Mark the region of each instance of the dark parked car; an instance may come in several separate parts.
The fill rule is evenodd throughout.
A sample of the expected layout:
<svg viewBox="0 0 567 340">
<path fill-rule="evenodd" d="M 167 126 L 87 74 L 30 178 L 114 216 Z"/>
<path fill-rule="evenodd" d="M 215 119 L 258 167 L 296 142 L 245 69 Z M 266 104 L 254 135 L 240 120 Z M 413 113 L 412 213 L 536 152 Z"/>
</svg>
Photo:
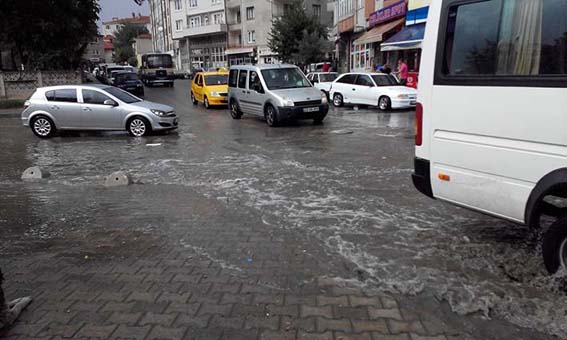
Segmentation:
<svg viewBox="0 0 567 340">
<path fill-rule="evenodd" d="M 144 88 L 143 84 L 139 78 L 137 74 L 130 72 L 124 71 L 119 72 L 115 73 L 114 78 L 113 85 L 123 90 L 127 91 L 136 95 L 143 96 L 144 94 Z"/>
</svg>

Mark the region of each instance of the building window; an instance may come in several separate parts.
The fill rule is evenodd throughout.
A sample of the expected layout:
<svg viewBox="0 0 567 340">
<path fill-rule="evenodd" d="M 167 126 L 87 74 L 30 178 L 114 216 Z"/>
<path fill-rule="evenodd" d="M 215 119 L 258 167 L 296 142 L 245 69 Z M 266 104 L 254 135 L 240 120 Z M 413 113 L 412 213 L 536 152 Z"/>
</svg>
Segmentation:
<svg viewBox="0 0 567 340">
<path fill-rule="evenodd" d="M 204 25 L 207 26 L 209 25 L 209 19 L 208 15 L 204 15 Z"/>
<path fill-rule="evenodd" d="M 213 22 L 215 25 L 218 24 L 222 24 L 224 23 L 223 14 L 221 13 L 216 13 L 218 14 L 213 14 Z"/>
<path fill-rule="evenodd" d="M 239 9 L 236 13 L 236 23 L 241 23 L 241 13 Z"/>
<path fill-rule="evenodd" d="M 177 20 L 175 21 L 176 27 L 176 31 L 181 31 L 183 28 L 183 20 Z"/>
<path fill-rule="evenodd" d="M 316 17 L 321 17 L 321 6 L 319 5 L 312 5 L 313 16 L 314 15 Z"/>
<path fill-rule="evenodd" d="M 187 20 L 189 21 L 189 25 L 188 26 L 192 28 L 196 27 L 200 27 L 201 25 L 201 17 L 199 16 L 193 16 L 195 17 L 191 17 Z"/>
<path fill-rule="evenodd" d="M 110 25 L 106 25 L 106 29 L 109 30 L 110 30 Z"/>
<path fill-rule="evenodd" d="M 255 43 L 256 41 L 255 35 L 255 31 L 253 29 L 252 31 L 248 31 L 248 43 Z"/>
<path fill-rule="evenodd" d="M 198 4 L 197 0 L 189 0 L 189 4 L 191 8 L 192 7 L 193 8 L 198 6 Z"/>
<path fill-rule="evenodd" d="M 182 0 L 174 0 L 174 9 L 177 10 L 181 10 L 182 8 Z"/>
<path fill-rule="evenodd" d="M 246 10 L 246 16 L 247 20 L 253 20 L 254 18 L 255 13 L 254 12 L 254 7 L 247 7 Z"/>
</svg>

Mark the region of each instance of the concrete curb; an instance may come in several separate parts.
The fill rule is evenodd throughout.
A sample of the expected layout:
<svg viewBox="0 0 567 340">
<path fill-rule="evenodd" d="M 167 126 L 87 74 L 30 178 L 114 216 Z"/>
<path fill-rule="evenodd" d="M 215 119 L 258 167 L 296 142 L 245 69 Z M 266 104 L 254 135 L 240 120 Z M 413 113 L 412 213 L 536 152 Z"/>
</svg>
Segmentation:
<svg viewBox="0 0 567 340">
<path fill-rule="evenodd" d="M 11 118 L 18 117 L 21 115 L 21 111 L 18 110 L 20 109 L 15 108 L 13 109 L 0 109 L 0 118 Z"/>
</svg>

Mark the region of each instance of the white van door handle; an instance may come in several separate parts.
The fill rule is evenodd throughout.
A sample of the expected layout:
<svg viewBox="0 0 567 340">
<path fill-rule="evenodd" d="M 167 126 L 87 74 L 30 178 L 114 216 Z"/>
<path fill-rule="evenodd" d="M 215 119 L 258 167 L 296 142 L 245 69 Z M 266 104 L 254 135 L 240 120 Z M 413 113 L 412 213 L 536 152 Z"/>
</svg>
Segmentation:
<svg viewBox="0 0 567 340">
<path fill-rule="evenodd" d="M 355 87 L 354 89 L 353 87 L 352 91 L 356 91 Z"/>
</svg>

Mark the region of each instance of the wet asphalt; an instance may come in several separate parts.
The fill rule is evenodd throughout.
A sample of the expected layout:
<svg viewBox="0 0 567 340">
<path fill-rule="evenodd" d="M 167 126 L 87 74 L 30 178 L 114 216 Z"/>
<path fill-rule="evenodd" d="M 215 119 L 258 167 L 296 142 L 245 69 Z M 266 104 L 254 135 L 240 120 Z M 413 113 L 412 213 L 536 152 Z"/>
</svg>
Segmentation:
<svg viewBox="0 0 567 340">
<path fill-rule="evenodd" d="M 253 248 L 245 254 L 229 249 L 208 248 L 208 244 L 194 244 L 184 225 L 188 221 L 221 229 L 253 222 L 259 227 L 276 231 L 300 240 L 303 251 L 317 258 L 316 275 L 336 278 L 371 291 L 392 293 L 400 296 L 419 313 L 436 313 L 441 320 L 463 330 L 474 339 L 535 339 L 567 338 L 567 302 L 563 276 L 549 277 L 545 274 L 535 238 L 525 228 L 427 198 L 416 191 L 411 183 L 413 155 L 413 111 L 380 112 L 376 107 L 332 108 L 323 125 L 316 126 L 310 121 L 303 121 L 276 128 L 269 128 L 262 119 L 246 115 L 240 120 L 232 120 L 225 107 L 206 110 L 201 106 L 193 106 L 189 100 L 188 81 L 176 81 L 175 88 L 146 88 L 146 99 L 174 106 L 181 122 L 177 131 L 133 139 L 125 132 L 68 132 L 48 140 L 39 140 L 14 117 L 0 118 L 0 227 L 3 241 L 0 250 L 5 260 L 32 253 L 38 248 L 64 247 L 95 231 L 101 235 L 109 228 L 120 228 L 168 237 L 181 246 L 197 248 L 215 256 L 228 266 L 240 267 L 245 260 L 249 261 Z M 124 189 L 101 187 L 105 176 L 119 170 L 130 173 L 136 184 Z M 38 166 L 50 172 L 50 177 L 38 183 L 22 183 L 20 173 L 29 166 Z M 308 277 L 282 280 L 275 276 L 270 284 L 287 288 L 304 284 Z M 216 217 L 201 197 L 228 209 Z M 128 246 L 138 249 L 139 245 L 130 240 L 116 250 L 119 256 L 128 256 Z M 97 248 L 91 248 L 89 254 L 101 256 Z"/>
</svg>

